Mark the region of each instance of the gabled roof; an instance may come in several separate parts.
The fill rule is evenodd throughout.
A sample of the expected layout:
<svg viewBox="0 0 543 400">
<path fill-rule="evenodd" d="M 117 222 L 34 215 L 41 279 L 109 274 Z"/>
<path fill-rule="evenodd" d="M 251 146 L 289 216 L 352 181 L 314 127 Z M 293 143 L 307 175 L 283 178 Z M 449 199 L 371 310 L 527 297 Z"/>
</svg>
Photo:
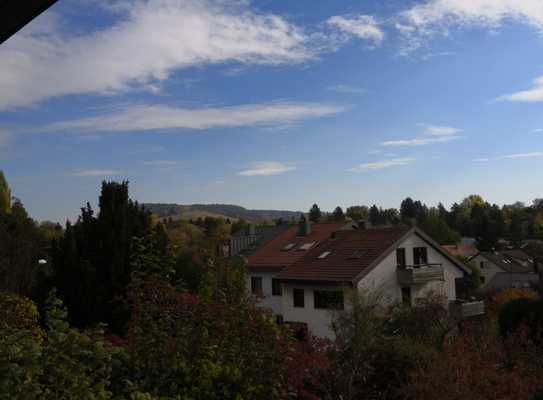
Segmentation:
<svg viewBox="0 0 543 400">
<path fill-rule="evenodd" d="M 492 278 L 484 287 L 482 290 L 486 292 L 488 291 L 497 290 L 514 287 L 517 288 L 535 288 L 539 283 L 539 275 L 534 273 L 530 273 L 522 272 L 524 273 L 497 272 Z"/>
<path fill-rule="evenodd" d="M 521 264 L 505 252 L 480 252 L 479 255 L 491 262 L 498 267 L 507 272 L 518 272 L 520 273 L 531 272 L 534 270 L 533 263 L 528 263 L 528 267 Z"/>
<path fill-rule="evenodd" d="M 345 228 L 348 223 L 342 222 L 340 223 L 333 223 L 311 224 L 311 231 L 309 235 L 302 236 L 298 236 L 299 229 L 298 225 L 290 226 L 287 230 L 264 245 L 247 258 L 249 268 L 269 267 L 276 268 L 285 268 L 304 256 L 307 252 L 314 248 L 329 237 L 332 233 Z M 299 250 L 300 246 L 310 243 L 314 243 L 309 250 Z M 285 251 L 285 247 L 290 244 L 294 244 L 291 250 Z"/>
<path fill-rule="evenodd" d="M 277 278 L 285 280 L 297 280 L 353 283 L 361 279 L 374 268 L 402 242 L 408 235 L 415 234 L 424 240 L 432 247 L 465 273 L 469 273 L 468 268 L 444 251 L 438 244 L 417 228 L 404 226 L 397 227 L 335 232 L 335 237 L 330 238 L 311 250 L 303 257 L 278 274 Z M 330 252 L 327 256 L 321 257 L 326 252 Z"/>
</svg>

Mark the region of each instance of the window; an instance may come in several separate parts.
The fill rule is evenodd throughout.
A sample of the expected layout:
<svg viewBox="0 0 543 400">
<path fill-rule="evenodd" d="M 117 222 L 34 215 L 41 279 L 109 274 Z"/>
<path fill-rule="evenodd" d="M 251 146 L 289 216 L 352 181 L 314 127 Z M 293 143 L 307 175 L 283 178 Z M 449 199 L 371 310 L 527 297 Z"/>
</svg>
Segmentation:
<svg viewBox="0 0 543 400">
<path fill-rule="evenodd" d="M 280 250 L 283 251 L 289 251 L 295 247 L 296 245 L 296 243 L 290 243 L 286 245 Z"/>
<path fill-rule="evenodd" d="M 402 304 L 411 306 L 412 302 L 411 301 L 411 288 L 409 287 L 403 287 L 401 288 Z"/>
<path fill-rule="evenodd" d="M 297 288 L 293 289 L 293 306 L 297 308 L 303 308 L 305 307 L 304 290 L 302 289 L 295 289 Z"/>
<path fill-rule="evenodd" d="M 343 298 L 343 291 L 319 290 L 314 290 L 314 309 L 344 309 Z"/>
<path fill-rule="evenodd" d="M 319 259 L 323 259 L 329 256 L 332 252 L 333 251 L 326 251 L 324 252 L 317 257 Z"/>
<path fill-rule="evenodd" d="M 396 250 L 396 254 L 397 266 L 400 267 L 405 267 L 406 265 L 406 255 L 405 248 L 397 248 Z"/>
<path fill-rule="evenodd" d="M 310 243 L 305 243 L 298 248 L 297 250 L 300 251 L 306 251 L 310 249 L 315 243 L 316 242 L 308 242 Z"/>
<path fill-rule="evenodd" d="M 275 296 L 282 296 L 282 289 L 280 281 L 276 279 L 272 279 L 272 295 Z"/>
<path fill-rule="evenodd" d="M 263 293 L 262 288 L 262 277 L 251 277 L 251 291 L 253 295 L 255 295 L 262 296 Z"/>
<path fill-rule="evenodd" d="M 413 257 L 414 265 L 421 265 L 426 264 L 428 263 L 427 256 L 427 248 L 425 247 L 414 247 L 413 250 Z"/>
<path fill-rule="evenodd" d="M 480 263 L 480 269 L 484 269 L 484 263 L 482 260 Z"/>
<path fill-rule="evenodd" d="M 484 284 L 486 279 L 485 276 L 480 276 L 480 281 L 483 285 Z"/>
<path fill-rule="evenodd" d="M 283 315 L 278 314 L 277 316 L 276 314 L 276 323 L 279 325 L 283 325 L 284 321 L 283 319 Z"/>
</svg>

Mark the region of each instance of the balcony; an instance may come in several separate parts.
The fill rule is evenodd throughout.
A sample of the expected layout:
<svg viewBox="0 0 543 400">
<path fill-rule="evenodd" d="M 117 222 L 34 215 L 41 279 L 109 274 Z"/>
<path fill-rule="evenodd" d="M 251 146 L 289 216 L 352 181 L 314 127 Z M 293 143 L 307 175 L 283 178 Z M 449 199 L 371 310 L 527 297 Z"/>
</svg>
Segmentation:
<svg viewBox="0 0 543 400">
<path fill-rule="evenodd" d="M 398 284 L 402 286 L 409 286 L 418 284 L 422 284 L 434 281 L 444 281 L 444 270 L 442 264 L 425 264 L 423 265 L 398 267 L 397 274 L 398 280 Z"/>
<path fill-rule="evenodd" d="M 451 303 L 450 308 L 451 315 L 456 318 L 463 319 L 486 314 L 485 313 L 485 308 L 484 301 L 458 301 Z"/>
</svg>

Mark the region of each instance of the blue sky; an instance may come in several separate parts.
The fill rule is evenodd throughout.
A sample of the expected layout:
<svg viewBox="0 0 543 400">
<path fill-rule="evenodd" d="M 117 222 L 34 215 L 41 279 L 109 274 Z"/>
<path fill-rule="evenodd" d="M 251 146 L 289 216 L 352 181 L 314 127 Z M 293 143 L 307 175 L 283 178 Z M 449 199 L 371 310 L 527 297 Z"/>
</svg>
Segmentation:
<svg viewBox="0 0 543 400">
<path fill-rule="evenodd" d="M 448 205 L 474 192 L 498 204 L 542 198 L 540 170 L 543 165 L 543 3 L 539 0 L 365 0 L 332 2 L 298 1 L 62 0 L 0 47 L 0 169 L 5 171 L 14 195 L 21 199 L 33 217 L 60 221 L 74 217 L 87 201 L 95 202 L 101 180 L 130 180 L 132 197 L 142 202 L 231 203 L 253 208 L 306 210 L 315 201 L 325 210 L 359 204 L 395 207 L 408 195 L 434 206 L 439 200 Z"/>
</svg>

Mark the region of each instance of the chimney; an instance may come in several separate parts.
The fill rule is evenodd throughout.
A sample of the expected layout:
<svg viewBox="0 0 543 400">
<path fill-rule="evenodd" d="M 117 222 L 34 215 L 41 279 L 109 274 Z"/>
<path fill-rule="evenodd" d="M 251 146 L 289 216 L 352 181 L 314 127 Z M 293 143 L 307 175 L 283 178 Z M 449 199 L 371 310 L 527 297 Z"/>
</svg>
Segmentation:
<svg viewBox="0 0 543 400">
<path fill-rule="evenodd" d="M 300 221 L 299 223 L 298 236 L 308 236 L 311 232 L 311 221 L 307 220 L 304 216 Z"/>
<path fill-rule="evenodd" d="M 361 230 L 365 230 L 367 228 L 366 223 L 366 221 L 365 220 L 361 220 L 359 221 L 358 222 L 358 229 Z"/>
</svg>

